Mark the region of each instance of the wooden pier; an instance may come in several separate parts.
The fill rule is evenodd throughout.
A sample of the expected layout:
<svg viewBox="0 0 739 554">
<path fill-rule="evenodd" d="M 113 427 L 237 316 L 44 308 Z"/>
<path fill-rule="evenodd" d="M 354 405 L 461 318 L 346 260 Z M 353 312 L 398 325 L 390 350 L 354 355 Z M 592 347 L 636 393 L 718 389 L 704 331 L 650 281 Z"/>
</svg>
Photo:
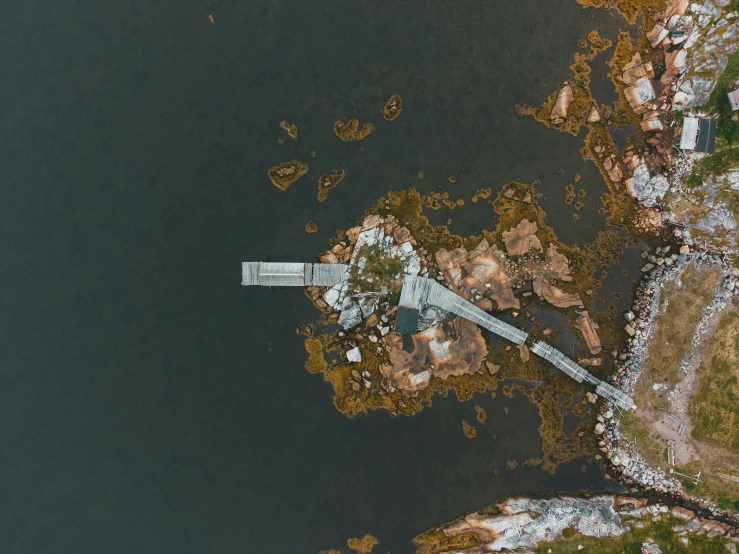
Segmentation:
<svg viewBox="0 0 739 554">
<path fill-rule="evenodd" d="M 348 275 L 348 266 L 341 264 L 313 263 L 302 263 L 242 262 L 242 285 L 248 286 L 252 285 L 267 286 L 332 286 L 346 280 Z"/>
</svg>

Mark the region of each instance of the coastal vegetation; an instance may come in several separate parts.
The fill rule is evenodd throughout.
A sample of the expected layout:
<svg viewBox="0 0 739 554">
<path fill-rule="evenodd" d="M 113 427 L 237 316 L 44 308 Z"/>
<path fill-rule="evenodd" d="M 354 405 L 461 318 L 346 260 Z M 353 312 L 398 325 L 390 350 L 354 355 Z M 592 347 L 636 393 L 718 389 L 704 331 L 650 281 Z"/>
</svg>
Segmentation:
<svg viewBox="0 0 739 554">
<path fill-rule="evenodd" d="M 389 121 L 393 121 L 399 116 L 403 109 L 402 100 L 399 95 L 395 94 L 390 97 L 381 111 L 384 118 Z"/>
<path fill-rule="evenodd" d="M 340 120 L 336 121 L 333 128 L 335 133 L 341 140 L 349 142 L 362 140 L 375 131 L 375 126 L 370 122 L 365 122 L 360 129 L 359 120 L 355 118 L 351 118 L 343 121 Z"/>
<path fill-rule="evenodd" d="M 700 535 L 692 534 L 688 540 L 682 541 L 685 535 L 681 528 L 685 522 L 673 517 L 665 517 L 656 521 L 645 518 L 626 518 L 625 522 L 632 525 L 626 533 L 618 537 L 603 537 L 585 536 L 571 528 L 565 530 L 562 537 L 550 542 L 546 541 L 541 542 L 534 551 L 538 554 L 575 554 L 579 552 L 596 552 L 600 554 L 642 554 L 643 544 L 657 544 L 662 552 L 673 554 L 727 554 L 726 545 L 728 541 L 722 537 L 710 537 L 704 534 Z M 639 527 L 634 524 L 639 523 Z"/>
<path fill-rule="evenodd" d="M 387 325 L 392 328 L 394 317 L 389 313 L 391 320 L 386 324 L 379 324 L 376 314 L 346 333 L 346 339 L 338 338 L 335 331 L 316 332 L 314 336 L 320 339 L 326 352 L 340 350 L 344 340 L 350 339 L 362 349 L 362 359 L 359 363 L 342 360 L 331 363 L 323 373 L 325 379 L 333 384 L 335 408 L 350 417 L 375 409 L 387 410 L 392 416 L 413 414 L 431 404 L 432 397 L 454 391 L 461 401 L 469 400 L 477 393 L 495 394 L 501 380 L 518 379 L 517 383 L 506 388 L 509 395 L 518 390 L 537 406 L 541 420 L 542 455 L 536 460 L 546 472 L 554 472 L 558 465 L 581 456 L 593 447 L 587 419 L 583 419 L 576 428 L 565 431 L 563 412 L 571 410 L 580 417 L 587 416 L 591 405 L 584 400 L 575 402 L 582 389 L 576 382 L 560 372 L 552 372 L 548 365 L 534 358 L 523 361 L 523 354 L 502 345 L 490 348 L 481 371 L 472 374 L 450 375 L 445 378 L 432 377 L 428 386 L 415 391 L 410 395 L 384 387 L 389 361 L 384 350 L 378 352 L 378 343 L 370 340 L 372 334 L 379 336 L 376 326 Z M 422 210 L 429 198 L 412 189 L 388 193 L 364 217 L 379 215 L 405 224 L 419 251 L 430 261 L 441 248 L 450 251 L 462 247 L 470 251 L 484 240 L 502 250 L 506 248 L 502 235 L 525 219 L 531 222 L 545 252 L 552 245 L 571 262 L 572 280 L 560 284 L 568 293 L 590 300 L 591 294 L 600 284 L 594 274 L 617 262 L 623 249 L 624 237 L 614 231 L 603 231 L 594 242 L 580 247 L 564 245 L 558 241 L 537 201 L 536 183 L 511 182 L 504 185 L 497 196 L 492 197 L 491 189 L 480 189 L 475 194 L 478 201 L 486 198 L 499 218 L 496 225 L 476 236 L 464 237 L 452 234 L 446 226 L 432 226 Z M 351 286 L 366 291 L 382 291 L 384 286 L 390 294 L 399 292 L 402 281 L 402 261 L 385 255 L 378 246 L 360 245 L 352 256 L 355 260 L 365 259 L 361 274 L 358 264 L 352 264 L 349 281 Z M 614 309 L 592 315 L 606 335 L 606 346 L 621 335 L 613 323 L 619 316 Z M 342 233 L 331 242 L 335 251 L 350 252 L 354 239 Z M 521 262 L 533 272 L 540 262 L 538 255 L 525 255 Z M 542 334 L 552 341 L 558 333 L 546 328 Z M 521 309 L 525 311 L 534 298 L 522 298 Z M 327 314 L 326 323 L 336 322 L 336 315 Z M 475 411 L 479 422 L 486 417 L 482 412 Z M 523 315 L 530 320 L 535 316 L 527 311 Z M 573 332 L 577 333 L 574 318 L 571 323 Z M 359 385 L 363 375 L 367 385 Z"/>
<path fill-rule="evenodd" d="M 463 418 L 462 422 L 463 432 L 466 438 L 475 438 L 477 435 L 477 430 L 470 424 L 465 420 Z"/>
<path fill-rule="evenodd" d="M 289 124 L 286 120 L 282 120 L 279 125 L 280 129 L 285 130 L 291 139 L 296 140 L 298 136 L 298 127 L 294 124 Z"/>
<path fill-rule="evenodd" d="M 284 191 L 288 189 L 293 182 L 308 172 L 308 166 L 305 164 L 296 160 L 285 162 L 273 167 L 268 170 L 268 175 L 272 183 L 279 189 Z"/>
<path fill-rule="evenodd" d="M 680 368 L 681 362 L 690 350 L 693 333 L 700 319 L 702 310 L 709 304 L 721 275 L 716 271 L 702 271 L 691 265 L 684 272 L 679 281 L 665 286 L 660 301 L 660 310 L 650 332 L 647 361 L 633 395 L 634 402 L 640 407 L 638 411 L 624 414 L 621 421 L 621 433 L 628 439 L 635 437 L 640 452 L 651 465 L 664 466 L 667 462 L 667 439 L 653 425 L 664 419 L 671 408 L 666 391 L 670 387 L 677 385 L 682 379 Z"/>
<path fill-rule="evenodd" d="M 345 177 L 345 170 L 340 167 L 335 169 L 333 173 L 325 173 L 319 178 L 318 185 L 318 201 L 323 202 L 327 199 L 328 193 L 340 183 Z"/>
<path fill-rule="evenodd" d="M 399 295 L 402 286 L 403 268 L 403 260 L 385 255 L 380 245 L 361 245 L 356 253 L 357 264 L 351 264 L 349 282 L 350 286 L 365 291 L 382 293 L 391 295 Z"/>
<path fill-rule="evenodd" d="M 379 542 L 376 537 L 375 537 L 367 533 L 364 537 L 358 538 L 351 538 L 347 540 L 347 546 L 359 554 L 370 554 Z"/>
</svg>

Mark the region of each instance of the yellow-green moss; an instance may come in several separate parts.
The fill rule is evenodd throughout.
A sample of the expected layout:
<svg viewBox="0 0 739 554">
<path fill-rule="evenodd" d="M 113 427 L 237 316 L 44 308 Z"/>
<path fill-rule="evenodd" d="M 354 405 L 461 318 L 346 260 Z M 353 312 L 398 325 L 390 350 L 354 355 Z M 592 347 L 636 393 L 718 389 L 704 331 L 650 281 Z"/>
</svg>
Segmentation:
<svg viewBox="0 0 739 554">
<path fill-rule="evenodd" d="M 334 132 L 341 140 L 349 142 L 361 140 L 375 131 L 375 126 L 370 122 L 364 123 L 360 129 L 359 120 L 355 118 L 351 118 L 344 121 L 339 120 L 334 123 Z"/>
<path fill-rule="evenodd" d="M 471 439 L 471 438 L 475 438 L 477 435 L 477 430 L 465 420 L 463 418 L 462 422 L 463 432 L 466 438 Z"/>
<path fill-rule="evenodd" d="M 396 94 L 391 96 L 386 103 L 382 109 L 381 112 L 384 118 L 388 121 L 393 121 L 399 116 L 403 109 L 402 100 L 400 96 Z"/>
<path fill-rule="evenodd" d="M 487 415 L 485 409 L 475 404 L 474 409 L 476 413 L 476 417 L 479 422 L 484 424 L 486 420 Z"/>
<path fill-rule="evenodd" d="M 360 538 L 351 538 L 347 540 L 347 546 L 351 549 L 361 554 L 370 554 L 374 548 L 379 542 L 377 538 L 367 533 L 364 537 Z"/>
<path fill-rule="evenodd" d="M 293 159 L 292 161 L 284 162 L 268 170 L 268 175 L 272 183 L 281 190 L 287 190 L 292 183 L 299 178 L 307 173 L 308 169 L 307 165 Z"/>
<path fill-rule="evenodd" d="M 298 127 L 293 124 L 289 124 L 286 120 L 282 120 L 279 125 L 279 127 L 287 132 L 288 136 L 294 140 L 296 140 L 298 136 Z"/>
<path fill-rule="evenodd" d="M 345 177 L 345 170 L 340 167 L 335 169 L 333 173 L 325 173 L 319 178 L 318 185 L 318 201 L 321 202 L 325 201 L 329 192 L 339 184 Z"/>
</svg>

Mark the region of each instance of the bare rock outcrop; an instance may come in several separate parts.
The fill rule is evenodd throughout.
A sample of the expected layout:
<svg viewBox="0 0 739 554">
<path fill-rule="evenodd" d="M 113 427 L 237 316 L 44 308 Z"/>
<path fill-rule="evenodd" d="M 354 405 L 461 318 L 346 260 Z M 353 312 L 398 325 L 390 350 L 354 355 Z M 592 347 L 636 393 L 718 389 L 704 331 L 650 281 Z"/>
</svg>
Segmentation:
<svg viewBox="0 0 739 554">
<path fill-rule="evenodd" d="M 505 244 L 506 250 L 509 255 L 522 255 L 526 254 L 531 250 L 543 251 L 542 245 L 539 239 L 536 235 L 538 228 L 537 223 L 524 219 L 514 228 L 509 231 L 503 232 L 503 240 Z"/>
</svg>

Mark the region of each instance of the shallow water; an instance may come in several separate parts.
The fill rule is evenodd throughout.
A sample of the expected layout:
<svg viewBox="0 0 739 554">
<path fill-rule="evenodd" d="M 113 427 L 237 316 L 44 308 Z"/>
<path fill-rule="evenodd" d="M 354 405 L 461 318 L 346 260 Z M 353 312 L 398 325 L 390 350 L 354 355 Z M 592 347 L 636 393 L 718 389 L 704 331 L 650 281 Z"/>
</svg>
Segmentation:
<svg viewBox="0 0 739 554">
<path fill-rule="evenodd" d="M 6 21 L 31 22 L 2 29 L 6 46 L 0 52 L 5 78 L 0 155 L 5 187 L 0 223 L 4 248 L 0 392 L 0 466 L 4 511 L 0 542 L 8 552 L 310 552 L 342 545 L 347 537 L 373 532 L 391 552 L 408 552 L 413 535 L 508 494 L 603 488 L 607 484 L 596 467 L 575 460 L 552 476 L 535 467 L 505 471 L 505 460 L 539 455 L 538 411 L 520 395 L 514 400 L 480 394 L 470 403 L 440 398 L 416 417 L 393 419 L 378 413 L 348 421 L 332 407 L 330 386 L 302 369 L 306 354 L 294 328 L 318 316 L 301 290 L 241 289 L 241 260 L 311 260 L 338 230 L 350 226 L 385 191 L 414 186 L 427 193 L 438 186 L 469 203 L 451 213 L 453 231 L 469 235 L 496 224 L 488 203 L 466 212 L 475 189 L 540 178 L 548 221 L 566 244 L 590 241 L 605 224 L 598 198 L 605 188 L 595 166 L 580 159 L 581 138 L 558 133 L 514 113 L 515 102 L 540 103 L 565 78 L 579 39 L 595 28 L 613 39 L 624 21 L 567 1 L 478 2 L 298 1 L 112 3 L 80 0 L 53 9 L 29 1 L 14 4 Z M 284 193 L 268 183 L 266 169 L 293 157 L 310 164 L 310 172 Z M 378 131 L 360 144 L 341 143 L 331 131 L 335 119 L 352 116 L 375 122 Z M 580 221 L 572 221 L 573 207 L 564 204 L 564 187 L 579 172 L 588 194 Z M 318 175 L 341 165 L 348 175 L 321 206 L 316 201 Z M 464 438 L 460 420 L 474 421 L 473 402 L 488 409 L 488 424 L 474 441 Z M 393 92 L 402 95 L 405 110 L 396 122 L 384 122 L 378 111 Z M 299 125 L 299 140 L 293 143 L 277 125 L 282 118 Z M 309 218 L 320 226 L 313 236 L 302 231 Z"/>
</svg>

